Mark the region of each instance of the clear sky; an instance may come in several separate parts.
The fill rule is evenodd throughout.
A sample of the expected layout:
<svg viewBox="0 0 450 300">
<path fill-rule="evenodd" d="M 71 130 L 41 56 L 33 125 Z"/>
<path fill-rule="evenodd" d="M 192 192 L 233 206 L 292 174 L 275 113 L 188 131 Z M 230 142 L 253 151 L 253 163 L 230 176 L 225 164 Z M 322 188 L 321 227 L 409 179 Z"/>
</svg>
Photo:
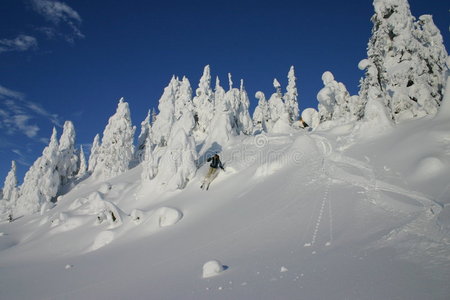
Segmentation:
<svg viewBox="0 0 450 300">
<path fill-rule="evenodd" d="M 359 61 L 366 57 L 366 48 L 372 26 L 370 19 L 373 14 L 372 0 L 257 1 L 253 0 L 203 1 L 101 0 L 1 0 L 0 8 L 0 187 L 10 167 L 11 160 L 17 160 L 19 181 L 32 163 L 39 157 L 51 134 L 51 128 L 55 125 L 60 135 L 64 120 L 73 120 L 77 134 L 77 143 L 90 147 L 95 134 L 102 133 L 108 119 L 115 111 L 118 99 L 123 96 L 130 105 L 133 123 L 138 127 L 149 109 L 157 106 L 157 102 L 172 75 L 188 76 L 194 91 L 206 63 L 211 66 L 213 76 L 220 76 L 223 87 L 228 87 L 227 73 L 231 72 L 236 86 L 243 78 L 252 103 L 251 114 L 256 104 L 255 91 L 262 90 L 268 98 L 273 91 L 273 78 L 277 78 L 285 88 L 287 81 L 286 77 L 290 66 L 295 66 L 299 93 L 300 108 L 317 107 L 316 94 L 322 87 L 321 76 L 324 71 L 331 71 L 337 80 L 344 83 L 352 94 L 357 94 L 359 79 L 363 74 L 357 67 Z M 448 50 L 450 15 L 450 4 L 442 0 L 409 0 L 413 15 L 431 14 L 444 37 Z"/>
</svg>

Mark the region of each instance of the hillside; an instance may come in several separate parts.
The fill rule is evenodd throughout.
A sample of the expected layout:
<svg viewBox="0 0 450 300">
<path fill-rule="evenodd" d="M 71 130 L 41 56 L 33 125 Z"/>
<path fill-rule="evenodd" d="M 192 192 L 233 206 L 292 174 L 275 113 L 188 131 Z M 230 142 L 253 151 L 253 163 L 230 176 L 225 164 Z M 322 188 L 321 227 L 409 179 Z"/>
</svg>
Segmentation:
<svg viewBox="0 0 450 300">
<path fill-rule="evenodd" d="M 343 299 L 448 299 L 450 274 L 450 192 L 448 181 L 450 174 L 450 123 L 447 118 L 423 118 L 402 123 L 378 136 L 353 124 L 320 131 L 293 130 L 291 134 L 279 134 L 235 137 L 220 154 L 226 168 L 205 192 L 199 188 L 208 165 L 203 165 L 184 190 L 165 192 L 157 186 L 141 186 L 141 165 L 105 183 L 91 177 L 80 183 L 60 199 L 54 208 L 0 225 L 0 299 Z M 214 277 L 202 278 L 202 266 L 210 260 L 219 260 L 226 270 Z M 99 223 L 98 216 L 106 219 Z"/>
</svg>

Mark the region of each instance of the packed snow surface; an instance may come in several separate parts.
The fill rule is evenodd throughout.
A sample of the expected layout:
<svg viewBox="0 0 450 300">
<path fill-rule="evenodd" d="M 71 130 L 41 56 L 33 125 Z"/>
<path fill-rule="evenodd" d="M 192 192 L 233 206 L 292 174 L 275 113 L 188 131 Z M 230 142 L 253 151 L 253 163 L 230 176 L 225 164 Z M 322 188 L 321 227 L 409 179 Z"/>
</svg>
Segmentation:
<svg viewBox="0 0 450 300">
<path fill-rule="evenodd" d="M 433 119 L 427 118 L 406 122 L 383 131 L 363 131 L 366 127 L 349 124 L 329 126 L 330 129 L 299 130 L 291 133 L 232 137 L 219 154 L 227 168 L 220 172 L 207 192 L 199 188 L 209 165 L 203 164 L 183 190 L 162 191 L 147 180 L 141 180 L 142 164 L 104 182 L 95 176 L 86 179 L 60 198 L 54 208 L 46 207 L 39 213 L 0 223 L 0 299 L 340 299 L 449 299 L 450 290 L 450 123 L 446 117 Z M 225 265 L 211 258 L 219 258 Z"/>
</svg>

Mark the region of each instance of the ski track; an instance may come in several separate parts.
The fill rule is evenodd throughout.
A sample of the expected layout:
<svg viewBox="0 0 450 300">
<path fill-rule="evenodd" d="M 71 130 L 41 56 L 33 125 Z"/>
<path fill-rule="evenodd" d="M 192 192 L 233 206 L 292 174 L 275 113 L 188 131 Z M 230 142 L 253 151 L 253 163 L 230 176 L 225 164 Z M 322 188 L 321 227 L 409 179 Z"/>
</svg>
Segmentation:
<svg viewBox="0 0 450 300">
<path fill-rule="evenodd" d="M 332 217 L 331 202 L 328 198 L 330 186 L 333 179 L 352 185 L 357 186 L 365 190 L 365 201 L 366 201 L 391 213 L 399 214 L 398 208 L 390 201 L 384 200 L 381 191 L 394 193 L 417 201 L 422 207 L 411 220 L 401 227 L 393 230 L 379 240 L 374 243 L 380 247 L 388 245 L 392 241 L 401 239 L 406 235 L 411 235 L 415 236 L 419 246 L 407 244 L 401 249 L 405 258 L 429 260 L 438 265 L 448 265 L 450 269 L 450 257 L 448 251 L 450 244 L 450 240 L 436 222 L 437 217 L 444 207 L 438 202 L 442 196 L 450 188 L 450 184 L 445 191 L 435 200 L 431 199 L 419 192 L 408 190 L 378 179 L 373 167 L 365 162 L 354 159 L 344 155 L 340 152 L 333 151 L 333 147 L 325 138 L 315 135 L 310 135 L 316 142 L 317 146 L 322 152 L 323 166 L 322 175 L 328 177 L 329 181 L 326 186 L 319 213 L 316 219 L 315 227 L 310 242 L 305 244 L 305 246 L 314 246 L 316 241 L 323 215 L 323 211 L 326 201 L 328 201 L 329 209 L 330 235 L 330 242 L 332 239 Z M 347 170 L 350 168 L 354 168 L 363 174 L 361 175 L 356 175 Z M 400 217 L 409 218 L 412 216 L 404 212 L 400 212 Z"/>
</svg>

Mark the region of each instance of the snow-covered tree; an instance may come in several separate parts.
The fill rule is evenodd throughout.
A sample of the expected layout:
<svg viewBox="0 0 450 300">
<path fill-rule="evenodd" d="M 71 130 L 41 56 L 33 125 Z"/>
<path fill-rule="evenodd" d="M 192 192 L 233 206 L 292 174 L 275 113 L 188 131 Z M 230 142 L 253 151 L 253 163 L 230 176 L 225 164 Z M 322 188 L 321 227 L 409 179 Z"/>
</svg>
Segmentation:
<svg viewBox="0 0 450 300">
<path fill-rule="evenodd" d="M 192 132 L 195 126 L 194 116 L 191 110 L 186 108 L 182 112 L 180 119 L 175 123 L 167 144 L 167 148 L 160 161 L 158 168 L 157 182 L 161 185 L 170 190 L 181 189 L 185 187 L 189 180 L 193 178 L 197 169 L 196 164 L 197 154 L 195 141 L 192 136 Z"/>
<path fill-rule="evenodd" d="M 134 139 L 135 127 L 132 126 L 130 112 L 128 104 L 122 97 L 119 101 L 116 113 L 110 117 L 109 121 L 103 133 L 103 136 L 97 160 L 97 164 L 94 170 L 94 176 L 106 179 L 111 178 L 120 174 L 128 170 L 131 159 L 132 160 L 134 151 L 133 140 Z"/>
<path fill-rule="evenodd" d="M 150 180 L 154 178 L 157 174 L 158 168 L 158 161 L 153 152 L 153 151 L 152 147 L 146 147 L 144 150 L 143 163 L 142 161 L 143 170 L 141 174 L 141 178 L 144 180 Z M 152 142 L 150 136 L 147 136 L 147 141 L 145 142 L 149 144 Z"/>
<path fill-rule="evenodd" d="M 296 84 L 296 80 L 294 66 L 291 66 L 290 70 L 289 70 L 287 78 L 288 78 L 288 83 L 284 97 L 285 104 L 286 106 L 286 110 L 288 111 L 289 117 L 291 124 L 299 119 L 299 112 L 298 93 Z"/>
<path fill-rule="evenodd" d="M 259 91 L 257 92 L 256 92 L 255 96 L 258 100 L 258 104 L 255 109 L 253 115 L 253 122 L 254 132 L 268 132 L 269 128 L 271 125 L 269 121 L 270 119 L 270 113 L 268 104 L 265 97 L 264 93 L 260 91 Z"/>
<path fill-rule="evenodd" d="M 446 62 L 448 55 L 446 51 L 441 33 L 434 23 L 431 15 L 421 15 L 415 24 L 416 28 L 414 34 L 420 43 L 421 48 L 418 52 L 418 58 L 414 62 L 420 81 L 416 83 L 412 81 L 408 81 L 407 85 L 409 85 L 408 90 L 409 95 L 416 98 L 423 111 L 429 114 L 435 114 L 442 101 L 446 83 L 445 78 L 445 74 L 448 69 Z"/>
<path fill-rule="evenodd" d="M 157 118 L 157 114 L 154 108 L 152 108 L 151 117 L 151 123 L 152 127 L 155 122 Z"/>
<path fill-rule="evenodd" d="M 193 99 L 195 110 L 194 116 L 197 121 L 196 131 L 200 133 L 200 134 L 207 133 L 212 119 L 214 114 L 214 94 L 211 88 L 211 81 L 210 68 L 208 64 L 204 69 L 202 77 L 200 79 L 198 88 L 196 90 L 196 95 Z"/>
<path fill-rule="evenodd" d="M 404 119 L 436 113 L 442 99 L 442 93 L 444 85 L 445 58 L 447 54 L 443 45 L 441 35 L 429 16 L 423 16 L 416 22 L 411 13 L 407 0 L 376 0 L 374 3 L 375 13 L 372 19 L 373 24 L 372 35 L 369 41 L 368 50 L 368 57 L 359 64 L 359 68 L 367 71 L 361 82 L 360 96 L 363 103 L 367 103 L 370 99 L 383 102 L 387 108 L 391 119 L 397 122 Z"/>
<path fill-rule="evenodd" d="M 57 166 L 59 159 L 59 146 L 57 136 L 57 132 L 55 128 L 53 128 L 53 132 L 48 146 L 44 150 L 42 156 L 38 158 L 30 168 L 25 175 L 24 181 L 20 188 L 20 195 L 14 208 L 14 214 L 30 214 L 38 211 L 41 206 L 52 201 L 57 195 L 60 185 L 60 175 Z"/>
<path fill-rule="evenodd" d="M 230 130 L 233 131 L 233 135 L 239 134 L 241 130 L 239 122 L 239 112 L 241 99 L 240 90 L 236 88 L 233 88 L 233 84 L 231 74 L 228 74 L 229 81 L 229 85 L 230 89 L 226 92 L 224 96 L 222 96 L 223 99 L 219 101 L 216 100 L 216 113 L 221 114 L 225 111 L 228 116 L 230 126 Z M 222 119 L 222 115 L 217 117 Z"/>
<path fill-rule="evenodd" d="M 241 80 L 241 83 L 239 92 L 240 100 L 237 115 L 239 130 L 241 132 L 247 135 L 251 135 L 253 131 L 253 122 L 250 115 L 249 111 L 250 103 L 248 95 L 245 89 L 243 80 Z"/>
<path fill-rule="evenodd" d="M 332 73 L 327 71 L 322 75 L 322 79 L 324 86 L 317 95 L 320 120 L 322 121 L 342 119 L 344 122 L 349 121 L 357 120 L 359 112 L 363 108 L 358 96 L 350 96 L 344 84 L 336 81 Z"/>
<path fill-rule="evenodd" d="M 83 148 L 84 147 L 80 146 L 79 155 L 79 166 L 78 170 L 77 177 L 83 177 L 87 172 L 87 166 L 86 159 Z"/>
<path fill-rule="evenodd" d="M 160 99 L 158 107 L 159 113 L 152 127 L 152 143 L 160 147 L 163 147 L 167 145 L 167 141 L 171 131 L 173 125 L 175 121 L 175 100 L 178 93 L 179 81 L 173 76 L 170 81 L 168 85 L 164 90 L 163 94 Z"/>
<path fill-rule="evenodd" d="M 93 172 L 97 164 L 98 157 L 100 149 L 100 138 L 99 134 L 96 134 L 96 136 L 94 138 L 90 153 L 88 165 L 88 170 L 91 174 Z"/>
<path fill-rule="evenodd" d="M 141 129 L 140 133 L 138 137 L 138 141 L 135 155 L 136 159 L 140 160 L 142 159 L 145 152 L 147 138 L 150 134 L 151 130 L 151 125 L 150 121 L 151 117 L 151 113 L 149 109 L 147 116 L 141 123 Z"/>
<path fill-rule="evenodd" d="M 277 79 L 274 79 L 273 84 L 277 92 L 272 94 L 268 102 L 270 114 L 270 121 L 272 125 L 269 130 L 277 133 L 282 133 L 287 131 L 290 127 L 289 116 L 282 98 L 281 86 Z"/>
<path fill-rule="evenodd" d="M 179 83 L 179 87 L 177 95 L 175 101 L 175 120 L 177 120 L 181 118 L 182 114 L 185 109 L 192 111 L 194 110 L 194 106 L 192 100 L 192 89 L 189 80 L 185 77 L 183 77 L 181 82 Z"/>
<path fill-rule="evenodd" d="M 78 173 L 78 157 L 76 153 L 75 146 L 75 139 L 76 137 L 74 125 L 71 121 L 66 121 L 63 128 L 63 132 L 60 138 L 59 143 L 59 150 L 57 168 L 59 173 L 61 177 L 61 185 L 65 184 L 73 177 Z"/>
<path fill-rule="evenodd" d="M 15 161 L 12 161 L 11 166 L 11 168 L 6 177 L 2 191 L 3 192 L 2 199 L 8 202 L 9 206 L 13 206 L 15 203 L 17 199 L 18 195 L 18 190 L 17 183 L 18 185 L 17 174 L 17 170 Z"/>
<path fill-rule="evenodd" d="M 224 146 L 230 140 L 232 136 L 238 135 L 237 120 L 235 113 L 232 108 L 232 104 L 230 102 L 234 97 L 235 92 L 237 92 L 237 98 L 239 95 L 239 90 L 233 88 L 225 93 L 225 97 L 221 98 L 219 97 L 218 101 L 216 101 L 215 112 L 213 118 L 211 122 L 209 133 L 205 140 L 203 148 L 200 154 L 202 155 L 205 154 L 205 151 L 211 151 L 215 147 L 219 148 Z M 223 90 L 219 85 L 216 89 L 220 91 Z M 223 94 L 223 91 L 218 93 L 219 94 Z"/>
</svg>

